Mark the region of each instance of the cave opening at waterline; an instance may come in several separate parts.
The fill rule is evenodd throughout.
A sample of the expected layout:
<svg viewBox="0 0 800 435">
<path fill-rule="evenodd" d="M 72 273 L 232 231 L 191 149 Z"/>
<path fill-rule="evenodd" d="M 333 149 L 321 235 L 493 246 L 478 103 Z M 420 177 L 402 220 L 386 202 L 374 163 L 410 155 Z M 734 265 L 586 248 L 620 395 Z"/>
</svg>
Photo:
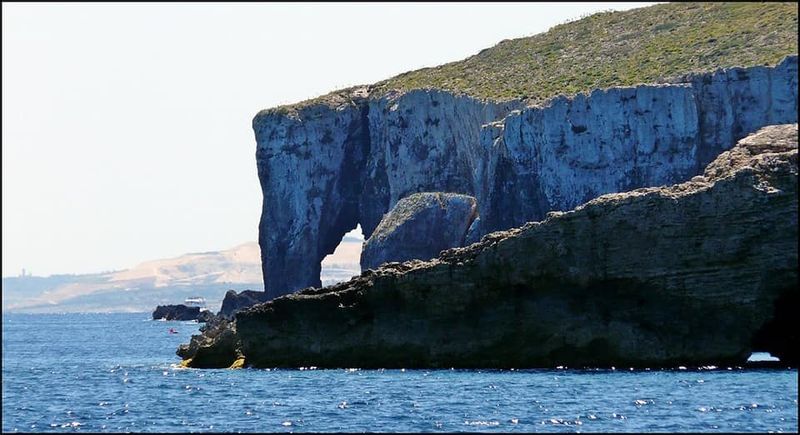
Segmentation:
<svg viewBox="0 0 800 435">
<path fill-rule="evenodd" d="M 328 255 L 322 260 L 320 278 L 322 286 L 326 286 L 347 280 L 361 273 L 360 258 L 365 238 L 359 223 L 355 228 L 344 235 L 333 253 Z"/>
</svg>

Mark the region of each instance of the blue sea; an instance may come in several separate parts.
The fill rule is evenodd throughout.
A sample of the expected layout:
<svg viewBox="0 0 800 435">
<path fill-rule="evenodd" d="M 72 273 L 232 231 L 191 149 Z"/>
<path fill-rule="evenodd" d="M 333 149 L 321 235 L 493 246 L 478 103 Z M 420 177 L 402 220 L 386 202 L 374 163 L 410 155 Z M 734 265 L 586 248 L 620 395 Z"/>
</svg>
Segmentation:
<svg viewBox="0 0 800 435">
<path fill-rule="evenodd" d="M 72 314 L 52 315 L 2 314 L 2 431 L 103 432 L 211 431 L 218 432 L 449 431 L 489 432 L 698 431 L 798 431 L 798 375 L 796 370 L 720 368 L 661 370 L 574 370 L 567 368 L 547 370 L 319 370 L 311 368 L 267 370 L 203 370 L 179 368 L 175 348 L 198 332 L 198 323 L 150 321 L 148 313 L 127 314 Z"/>
</svg>

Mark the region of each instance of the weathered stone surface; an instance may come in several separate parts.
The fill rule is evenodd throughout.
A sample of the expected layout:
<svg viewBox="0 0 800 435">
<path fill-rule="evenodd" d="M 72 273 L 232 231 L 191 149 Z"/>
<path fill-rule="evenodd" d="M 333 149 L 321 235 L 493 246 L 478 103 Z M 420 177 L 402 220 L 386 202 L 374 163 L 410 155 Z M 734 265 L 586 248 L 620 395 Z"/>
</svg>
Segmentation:
<svg viewBox="0 0 800 435">
<path fill-rule="evenodd" d="M 245 290 L 237 294 L 236 290 L 228 290 L 225 295 L 218 315 L 230 320 L 234 317 L 235 313 L 241 310 L 262 302 L 269 300 L 268 296 L 265 292 L 261 291 Z"/>
<path fill-rule="evenodd" d="M 373 97 L 368 100 L 369 154 L 364 171 L 365 185 L 359 204 L 360 210 L 359 218 L 365 237 L 369 237 L 384 214 L 394 207 L 400 199 L 417 192 L 445 192 L 460 193 L 478 197 L 483 188 L 490 188 L 490 180 L 485 179 L 486 165 L 489 161 L 487 149 L 480 141 L 483 126 L 504 117 L 512 110 L 523 108 L 521 102 L 495 103 L 435 90 L 419 90 Z"/>
<path fill-rule="evenodd" d="M 358 88 L 346 95 L 295 110 L 267 110 L 256 116 L 253 123 L 257 144 L 257 163 L 264 200 L 259 232 L 265 288 L 270 298 L 319 284 L 320 260 L 333 251 L 343 235 L 360 223 L 366 238 L 370 237 L 385 213 L 392 209 L 399 200 L 415 192 L 452 192 L 475 196 L 480 218 L 475 220 L 466 240 L 471 242 L 492 231 L 507 229 L 544 218 L 549 211 L 563 211 L 603 194 L 685 181 L 696 175 L 721 152 L 733 146 L 736 141 L 766 125 L 797 122 L 797 58 L 795 54 L 774 67 L 731 68 L 707 74 L 688 75 L 663 84 L 601 90 L 572 98 L 558 97 L 541 106 L 524 108 L 520 102 L 493 103 L 431 89 L 373 95 L 368 88 Z"/>
<path fill-rule="evenodd" d="M 520 103 L 495 104 L 432 90 L 387 95 L 380 98 L 369 98 L 365 88 L 355 88 L 349 96 L 287 112 L 271 110 L 260 112 L 252 121 L 257 143 L 257 165 L 264 199 L 259 231 L 265 289 L 271 298 L 310 286 L 319 286 L 320 261 L 333 252 L 344 234 L 360 224 L 365 237 L 369 237 L 384 215 L 402 198 L 412 193 L 424 191 L 467 192 L 472 190 L 472 171 L 463 161 L 478 164 L 483 153 L 478 142 L 482 125 L 503 115 Z"/>
<path fill-rule="evenodd" d="M 169 321 L 173 320 L 182 321 L 196 320 L 199 322 L 206 322 L 214 315 L 207 311 L 201 311 L 199 307 L 191 307 L 181 304 L 177 305 L 171 305 L 157 306 L 152 315 L 153 320 L 165 319 Z"/>
<path fill-rule="evenodd" d="M 413 194 L 400 200 L 390 212 L 386 214 L 370 237 L 364 244 L 361 260 L 362 269 L 373 269 L 384 263 L 416 259 L 427 260 L 438 256 L 441 251 L 463 245 L 469 228 L 477 215 L 476 199 L 466 195 L 435 192 Z"/>
<path fill-rule="evenodd" d="M 296 113 L 261 112 L 252 122 L 258 144 L 256 155 L 259 178 L 264 198 L 259 233 L 265 289 L 270 298 L 306 287 L 320 285 L 321 259 L 334 251 L 343 235 L 357 226 L 359 197 L 363 179 L 364 160 L 369 149 L 367 114 L 367 108 L 358 92 L 354 92 L 351 99 L 339 101 L 333 107 L 326 104 L 305 107 Z"/>
<path fill-rule="evenodd" d="M 781 300 L 796 300 L 798 289 L 797 124 L 767 127 L 720 156 L 699 176 L 680 184 L 601 196 L 571 211 L 550 213 L 546 220 L 487 235 L 479 243 L 443 252 L 437 260 L 387 264 L 344 283 L 321 289 L 308 289 L 238 312 L 234 329 L 248 364 L 257 367 L 291 366 L 348 367 L 450 367 L 655 366 L 742 364 L 753 350 L 769 351 L 786 358 L 785 363 L 796 364 L 796 354 L 780 349 L 796 349 L 795 335 L 783 334 L 763 339 L 765 329 L 797 328 L 792 310 L 775 310 Z"/>
<path fill-rule="evenodd" d="M 484 131 L 483 146 L 491 149 L 488 179 L 493 180 L 493 187 L 485 195 L 477 195 L 483 233 L 522 225 L 526 222 L 543 218 L 549 210 L 564 211 L 606 193 L 622 192 L 636 188 L 679 183 L 701 173 L 704 167 L 739 140 L 764 126 L 797 122 L 797 56 L 791 56 L 775 67 L 730 68 L 707 74 L 697 74 L 681 77 L 668 84 L 599 90 L 572 98 L 558 97 L 541 107 L 531 107 L 512 114 Z"/>
<path fill-rule="evenodd" d="M 192 359 L 187 365 L 199 368 L 226 367 L 242 364 L 242 361 L 236 361 L 243 358 L 240 349 L 241 345 L 235 332 L 235 323 L 232 322 L 237 312 L 268 300 L 267 294 L 262 291 L 245 290 L 239 293 L 234 290 L 227 290 L 220 310 L 216 316 L 207 311 L 203 312 L 206 324 L 200 328 L 200 334 L 193 335 L 189 344 L 180 345 L 176 353 L 185 360 Z"/>
<path fill-rule="evenodd" d="M 177 355 L 184 359 L 184 365 L 196 368 L 224 368 L 232 366 L 235 362 L 243 357 L 240 349 L 241 344 L 236 332 L 236 324 L 221 316 L 215 316 L 210 321 L 200 328 L 201 334 L 192 335 L 190 343 L 180 345 L 176 352 Z"/>
</svg>

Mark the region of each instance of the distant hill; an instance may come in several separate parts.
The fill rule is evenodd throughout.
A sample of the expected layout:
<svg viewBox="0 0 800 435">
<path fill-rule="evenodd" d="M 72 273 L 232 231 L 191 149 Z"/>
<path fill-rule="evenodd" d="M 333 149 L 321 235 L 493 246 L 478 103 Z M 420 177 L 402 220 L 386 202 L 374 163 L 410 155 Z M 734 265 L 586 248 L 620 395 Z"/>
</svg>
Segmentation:
<svg viewBox="0 0 800 435">
<path fill-rule="evenodd" d="M 256 242 L 249 242 L 227 250 L 187 254 L 173 258 L 146 261 L 130 269 L 98 274 L 9 277 L 2 279 L 2 311 L 7 312 L 129 312 L 151 311 L 156 305 L 180 303 L 188 296 L 201 296 L 207 299 L 210 308 L 216 312 L 227 289 L 243 290 L 247 289 L 264 290 L 261 272 L 260 250 Z M 359 259 L 362 239 L 347 235 L 334 253 L 326 258 L 322 265 L 322 280 L 325 285 L 345 280 L 360 273 Z"/>
</svg>

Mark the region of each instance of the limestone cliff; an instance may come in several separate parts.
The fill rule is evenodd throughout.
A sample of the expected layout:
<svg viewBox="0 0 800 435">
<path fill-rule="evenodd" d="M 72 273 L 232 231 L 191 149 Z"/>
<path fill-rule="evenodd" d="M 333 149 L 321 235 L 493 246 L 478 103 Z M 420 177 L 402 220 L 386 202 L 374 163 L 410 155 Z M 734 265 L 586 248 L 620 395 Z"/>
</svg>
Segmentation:
<svg viewBox="0 0 800 435">
<path fill-rule="evenodd" d="M 686 75 L 673 80 L 671 84 L 600 90 L 573 98 L 558 97 L 542 107 L 532 107 L 510 115 L 485 133 L 483 146 L 492 148 L 493 172 L 486 177 L 494 181 L 494 187 L 477 198 L 484 232 L 513 227 L 543 217 L 549 210 L 567 210 L 605 193 L 619 192 L 641 187 L 674 184 L 699 174 L 706 165 L 740 139 L 764 126 L 797 121 L 797 56 L 787 58 L 776 67 L 731 68 L 707 74 Z"/>
<path fill-rule="evenodd" d="M 333 252 L 344 234 L 355 227 L 359 218 L 359 199 L 364 178 L 363 171 L 369 147 L 367 114 L 368 108 L 357 90 L 335 105 L 322 104 L 305 107 L 294 113 L 264 112 L 255 117 L 253 124 L 258 145 L 256 156 L 259 177 L 264 199 L 259 227 L 259 240 L 266 293 L 273 297 L 311 285 L 320 286 L 320 262 L 327 255 Z"/>
<path fill-rule="evenodd" d="M 543 222 L 529 222 L 520 228 L 488 234 L 479 243 L 446 251 L 436 260 L 389 264 L 347 282 L 321 289 L 309 289 L 255 306 L 236 315 L 235 328 L 223 328 L 209 337 L 198 336 L 180 350 L 182 357 L 202 356 L 199 366 L 228 367 L 231 355 L 244 356 L 250 366 L 391 367 L 451 367 L 654 366 L 742 364 L 753 349 L 772 352 L 790 364 L 797 364 L 793 334 L 783 334 L 764 339 L 764 332 L 796 324 L 793 311 L 780 309 L 780 302 L 798 299 L 798 195 L 797 124 L 766 127 L 719 156 L 701 174 L 684 183 L 604 195 L 565 213 L 550 213 Z"/>
<path fill-rule="evenodd" d="M 359 223 L 368 239 L 382 218 L 403 198 L 416 192 L 437 191 L 470 195 L 477 199 L 478 217 L 466 240 L 471 242 L 492 231 L 506 229 L 543 218 L 548 211 L 567 210 L 599 195 L 649 186 L 671 184 L 690 179 L 718 155 L 740 139 L 766 125 L 797 122 L 797 56 L 793 54 L 777 65 L 726 69 L 682 76 L 663 84 L 598 90 L 573 97 L 558 97 L 531 108 L 518 101 L 498 103 L 435 90 L 377 92 L 368 87 L 354 88 L 305 105 L 261 111 L 252 121 L 257 143 L 257 166 L 264 198 L 259 232 L 265 288 L 270 299 L 309 286 L 319 286 L 320 261 L 335 248 L 342 236 Z"/>
</svg>

